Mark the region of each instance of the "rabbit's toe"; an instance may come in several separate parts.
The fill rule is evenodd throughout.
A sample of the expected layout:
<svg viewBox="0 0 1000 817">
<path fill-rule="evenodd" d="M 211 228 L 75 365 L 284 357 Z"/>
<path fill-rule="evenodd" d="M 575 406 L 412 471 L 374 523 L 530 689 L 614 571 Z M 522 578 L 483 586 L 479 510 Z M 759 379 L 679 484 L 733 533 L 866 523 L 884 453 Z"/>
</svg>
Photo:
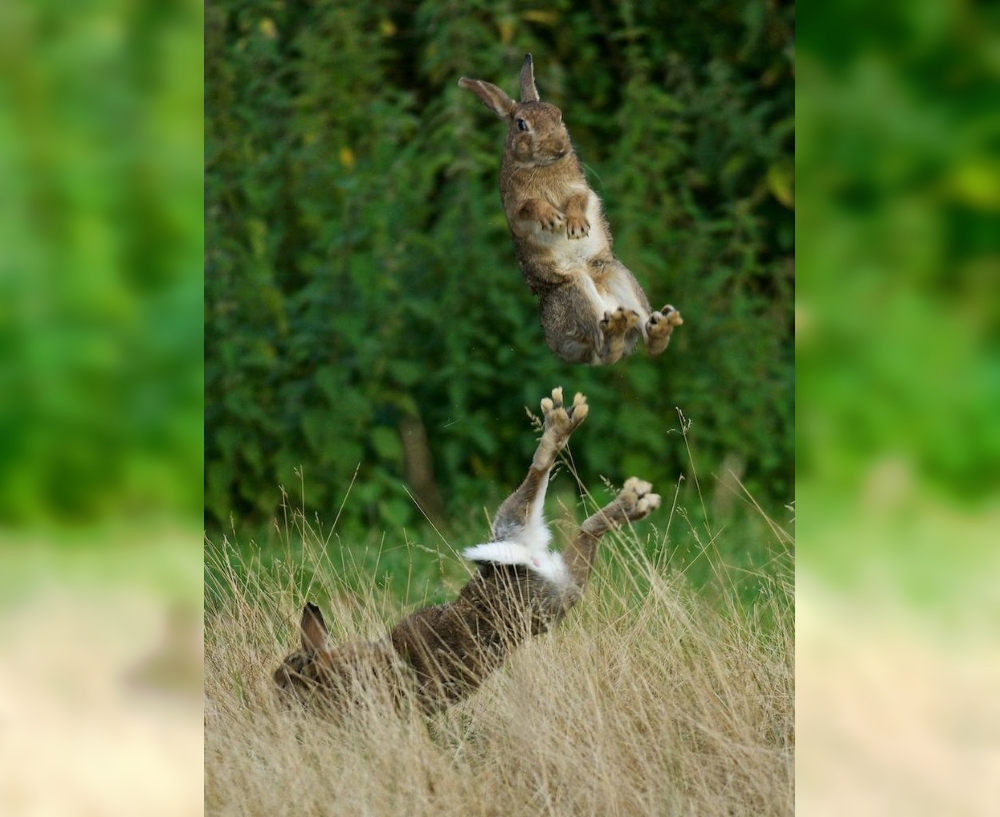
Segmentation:
<svg viewBox="0 0 1000 817">
<path fill-rule="evenodd" d="M 566 221 L 566 227 L 567 237 L 571 239 L 581 239 L 589 235 L 590 229 L 590 222 L 584 217 L 568 217 Z"/>
<path fill-rule="evenodd" d="M 557 232 L 563 229 L 566 222 L 566 218 L 564 214 L 550 205 L 543 203 L 538 203 L 535 208 L 538 221 L 543 230 L 553 232 Z"/>
</svg>

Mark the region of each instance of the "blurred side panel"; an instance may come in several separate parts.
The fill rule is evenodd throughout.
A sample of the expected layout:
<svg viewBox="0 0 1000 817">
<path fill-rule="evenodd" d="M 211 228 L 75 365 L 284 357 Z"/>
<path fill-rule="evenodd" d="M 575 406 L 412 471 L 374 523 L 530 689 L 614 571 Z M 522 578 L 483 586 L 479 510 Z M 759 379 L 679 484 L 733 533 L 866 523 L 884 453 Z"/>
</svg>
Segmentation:
<svg viewBox="0 0 1000 817">
<path fill-rule="evenodd" d="M 202 279 L 202 6 L 189 0 L 142 3 L 119 1 L 13 0 L 0 4 L 0 814 L 177 814 L 202 813 L 201 687 L 202 683 L 201 550 L 203 368 Z"/>
<path fill-rule="evenodd" d="M 797 286 L 797 503 L 799 527 L 797 688 L 799 808 L 803 814 L 995 814 L 1000 773 L 1000 653 L 998 646 L 1000 550 L 1000 346 L 1000 117 L 996 103 L 1000 68 L 1000 30 L 995 6 L 916 0 L 912 2 L 812 4 L 798 13 L 797 96 L 798 277 Z"/>
</svg>

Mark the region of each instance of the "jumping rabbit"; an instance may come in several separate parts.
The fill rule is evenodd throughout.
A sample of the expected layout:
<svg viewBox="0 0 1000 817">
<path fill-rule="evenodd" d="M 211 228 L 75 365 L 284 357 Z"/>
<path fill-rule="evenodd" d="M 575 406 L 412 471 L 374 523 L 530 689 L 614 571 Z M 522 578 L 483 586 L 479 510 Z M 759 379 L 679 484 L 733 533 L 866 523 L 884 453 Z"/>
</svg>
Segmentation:
<svg viewBox="0 0 1000 817">
<path fill-rule="evenodd" d="M 361 700 L 371 700 L 373 685 L 380 688 L 386 700 L 398 705 L 410 695 L 425 713 L 435 712 L 470 695 L 524 641 L 549 629 L 583 596 L 601 536 L 628 522 L 641 519 L 660 506 L 660 498 L 649 483 L 631 477 L 616 499 L 584 521 L 571 544 L 561 553 L 549 551 L 550 534 L 542 512 L 550 473 L 561 450 L 589 412 L 584 396 L 577 393 L 571 405 L 564 405 L 561 387 L 541 401 L 544 430 L 525 480 L 499 507 L 492 525 L 490 542 L 466 549 L 462 555 L 479 566 L 454 602 L 422 609 L 403 619 L 385 639 L 327 647 L 328 632 L 318 607 L 307 603 L 301 621 L 301 650 L 288 656 L 274 674 L 275 683 L 282 689 L 326 703 L 339 713 Z"/>
<path fill-rule="evenodd" d="M 598 196 L 589 188 L 558 107 L 540 101 L 534 80 L 532 55 L 526 54 L 520 74 L 520 102 L 515 102 L 502 89 L 486 81 L 462 77 L 457 84 L 473 92 L 508 125 L 500 177 L 501 196 L 521 272 L 530 288 L 540 298 L 540 317 L 548 346 L 559 356 L 570 363 L 612 364 L 633 351 L 641 334 L 650 355 L 660 354 L 667 348 L 673 328 L 684 323 L 678 311 L 670 304 L 655 312 L 633 274 L 612 254 L 612 237 Z"/>
</svg>

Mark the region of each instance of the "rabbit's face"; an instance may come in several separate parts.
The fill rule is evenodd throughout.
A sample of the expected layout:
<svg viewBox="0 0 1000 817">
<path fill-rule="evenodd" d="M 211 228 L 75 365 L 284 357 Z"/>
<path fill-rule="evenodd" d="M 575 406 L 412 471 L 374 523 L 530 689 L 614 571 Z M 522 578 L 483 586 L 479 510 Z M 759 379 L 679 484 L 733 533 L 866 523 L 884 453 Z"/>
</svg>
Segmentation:
<svg viewBox="0 0 1000 817">
<path fill-rule="evenodd" d="M 300 626 L 301 649 L 288 655 L 274 673 L 274 681 L 279 688 L 286 690 L 305 689 L 321 682 L 329 672 L 330 660 L 330 653 L 324 650 L 328 632 L 319 608 L 308 602 L 303 610 Z"/>
<path fill-rule="evenodd" d="M 518 164 L 529 166 L 543 166 L 552 164 L 562 159 L 571 152 L 572 148 L 568 132 L 562 120 L 562 112 L 555 106 L 545 102 L 520 102 L 511 113 L 508 137 L 508 149 L 510 154 Z"/>
<path fill-rule="evenodd" d="M 300 651 L 287 656 L 274 673 L 274 682 L 280 688 L 285 690 L 302 689 L 308 688 L 314 685 L 318 679 L 316 671 L 319 666 L 316 659 L 319 654 L 305 651 Z"/>
</svg>

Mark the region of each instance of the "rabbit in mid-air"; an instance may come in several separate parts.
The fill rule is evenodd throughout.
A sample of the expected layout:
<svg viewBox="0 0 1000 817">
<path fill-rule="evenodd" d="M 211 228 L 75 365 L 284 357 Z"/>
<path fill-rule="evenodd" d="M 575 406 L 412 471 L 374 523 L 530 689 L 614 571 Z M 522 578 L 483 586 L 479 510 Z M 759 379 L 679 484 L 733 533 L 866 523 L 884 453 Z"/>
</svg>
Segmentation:
<svg viewBox="0 0 1000 817">
<path fill-rule="evenodd" d="M 549 551 L 550 534 L 542 512 L 551 469 L 570 436 L 586 417 L 589 408 L 583 395 L 577 394 L 571 405 L 564 405 L 561 388 L 541 401 L 545 428 L 524 482 L 500 506 L 493 521 L 490 541 L 464 550 L 464 556 L 479 566 L 454 602 L 422 609 L 405 618 L 382 640 L 327 647 L 328 632 L 318 607 L 307 603 L 301 621 L 301 650 L 289 655 L 273 675 L 277 686 L 305 698 L 318 700 L 341 712 L 362 700 L 391 700 L 397 705 L 411 694 L 425 713 L 440 710 L 472 693 L 526 638 L 544 632 L 583 596 L 601 537 L 621 525 L 644 518 L 661 504 L 650 484 L 634 478 L 627 480 L 617 498 L 584 521 L 570 545 L 561 553 Z M 388 693 L 380 698 L 372 696 L 374 686 Z"/>
<path fill-rule="evenodd" d="M 541 102 L 535 86 L 532 57 L 527 54 L 520 73 L 520 102 L 515 102 L 501 88 L 479 79 L 460 78 L 458 86 L 473 91 L 486 105 L 509 124 L 500 173 L 501 196 L 522 274 L 540 301 L 540 316 L 549 348 L 570 363 L 611 364 L 633 351 L 641 335 L 650 354 L 657 355 L 666 349 L 673 329 L 683 323 L 680 313 L 670 304 L 654 312 L 633 274 L 612 253 L 612 237 L 598 197 L 588 185 L 559 110 L 552 104 Z"/>
</svg>

